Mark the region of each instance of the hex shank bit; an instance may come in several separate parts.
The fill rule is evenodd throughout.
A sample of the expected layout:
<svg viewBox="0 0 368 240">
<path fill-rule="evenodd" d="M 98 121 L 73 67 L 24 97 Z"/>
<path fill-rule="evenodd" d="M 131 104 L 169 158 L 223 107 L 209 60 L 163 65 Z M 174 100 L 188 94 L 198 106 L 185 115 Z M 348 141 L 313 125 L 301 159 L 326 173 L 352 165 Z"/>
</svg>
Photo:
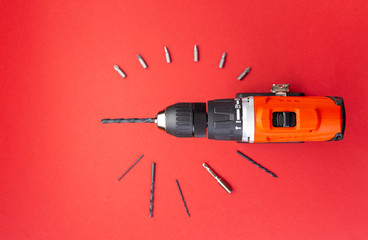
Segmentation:
<svg viewBox="0 0 368 240">
<path fill-rule="evenodd" d="M 142 59 L 141 55 L 138 54 L 137 57 L 143 68 L 146 69 L 147 67 L 147 65 L 143 58 Z"/>
<path fill-rule="evenodd" d="M 203 163 L 203 167 L 211 174 L 222 187 L 224 190 L 230 194 L 232 190 L 230 186 L 229 187 L 227 183 L 226 185 L 226 182 L 216 175 L 210 167 L 205 163 Z"/>
<path fill-rule="evenodd" d="M 198 46 L 196 45 L 194 45 L 194 61 L 197 62 L 199 61 L 199 59 Z"/>
<path fill-rule="evenodd" d="M 225 51 L 222 55 L 221 60 L 220 58 L 219 68 L 223 68 L 224 66 L 227 53 Z"/>
<path fill-rule="evenodd" d="M 114 65 L 114 69 L 124 78 L 126 77 L 126 75 L 123 71 L 118 65 Z"/>
<path fill-rule="evenodd" d="M 166 61 L 167 63 L 171 63 L 171 57 L 167 47 L 165 45 L 164 49 L 165 51 L 165 55 Z"/>
<path fill-rule="evenodd" d="M 237 79 L 240 80 L 241 80 L 250 72 L 251 68 L 249 67 L 247 68 L 239 75 Z"/>
</svg>

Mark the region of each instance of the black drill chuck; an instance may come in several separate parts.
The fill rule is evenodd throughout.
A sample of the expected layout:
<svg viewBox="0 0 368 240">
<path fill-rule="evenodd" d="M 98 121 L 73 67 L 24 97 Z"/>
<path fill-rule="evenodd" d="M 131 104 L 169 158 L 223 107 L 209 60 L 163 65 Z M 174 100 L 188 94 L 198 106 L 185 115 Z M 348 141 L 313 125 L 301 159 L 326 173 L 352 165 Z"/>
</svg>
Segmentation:
<svg viewBox="0 0 368 240">
<path fill-rule="evenodd" d="M 166 108 L 165 113 L 165 119 L 166 123 L 165 125 L 165 129 L 167 133 L 177 137 L 206 137 L 207 119 L 206 107 L 206 103 L 177 103 Z"/>
</svg>

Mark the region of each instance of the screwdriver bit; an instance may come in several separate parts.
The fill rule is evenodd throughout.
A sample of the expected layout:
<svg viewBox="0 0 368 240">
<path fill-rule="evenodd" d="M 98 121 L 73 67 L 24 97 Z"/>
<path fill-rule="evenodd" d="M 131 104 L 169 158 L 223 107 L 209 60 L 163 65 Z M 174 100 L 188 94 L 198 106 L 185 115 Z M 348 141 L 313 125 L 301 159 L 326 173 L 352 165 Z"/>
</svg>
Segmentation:
<svg viewBox="0 0 368 240">
<path fill-rule="evenodd" d="M 196 45 L 194 45 L 194 61 L 197 62 L 199 61 L 199 59 L 198 46 Z"/>
<path fill-rule="evenodd" d="M 241 80 L 250 72 L 251 68 L 249 67 L 247 68 L 239 75 L 237 79 L 240 80 Z"/>
<path fill-rule="evenodd" d="M 256 162 L 250 158 L 248 157 L 244 154 L 239 151 L 237 151 L 238 154 L 247 160 L 254 164 L 258 167 L 264 171 L 268 173 L 272 176 L 276 178 L 277 178 L 277 175 L 266 168 L 264 167 L 260 164 Z"/>
<path fill-rule="evenodd" d="M 203 167 L 213 176 L 216 180 L 225 190 L 226 191 L 230 194 L 232 190 L 230 186 L 227 185 L 225 181 L 218 177 L 209 166 L 205 163 L 203 163 Z"/>
<path fill-rule="evenodd" d="M 147 65 L 142 57 L 138 54 L 137 57 L 143 68 L 146 69 L 147 67 Z"/>
<path fill-rule="evenodd" d="M 124 78 L 126 77 L 126 75 L 123 71 L 118 65 L 114 65 L 114 69 Z"/>
<path fill-rule="evenodd" d="M 164 48 L 165 52 L 166 62 L 169 63 L 171 62 L 171 59 L 170 54 L 167 47 L 165 46 Z"/>
<path fill-rule="evenodd" d="M 219 65 L 219 68 L 223 68 L 225 61 L 227 53 L 225 51 L 222 55 Z"/>
</svg>

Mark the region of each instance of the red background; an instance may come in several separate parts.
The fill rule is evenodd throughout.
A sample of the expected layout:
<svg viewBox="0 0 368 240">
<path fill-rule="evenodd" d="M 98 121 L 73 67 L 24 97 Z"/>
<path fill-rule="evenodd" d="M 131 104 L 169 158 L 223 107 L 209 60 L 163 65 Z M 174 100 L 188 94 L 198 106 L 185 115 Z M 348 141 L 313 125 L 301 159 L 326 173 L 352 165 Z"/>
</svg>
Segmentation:
<svg viewBox="0 0 368 240">
<path fill-rule="evenodd" d="M 0 138 L 0 239 L 365 239 L 367 235 L 367 146 L 368 62 L 368 9 L 366 1 L 203 1 L 4 1 L 0 1 L 0 71 L 1 75 L 0 106 L 1 115 Z M 304 92 L 308 95 L 331 95 L 344 97 L 347 111 L 346 135 L 343 141 L 297 144 L 252 145 L 202 139 L 178 139 L 164 133 L 151 124 L 101 125 L 100 120 L 107 117 L 152 117 L 160 110 L 173 103 L 187 101 L 204 101 L 219 98 L 232 98 L 239 92 L 268 92 L 272 83 L 290 83 L 292 91 Z M 229 196 L 200 165 L 206 161 L 233 186 L 234 190 Z M 152 161 L 157 163 L 154 217 L 149 219 L 150 174 Z M 240 150 L 276 173 L 280 178 L 273 178 L 237 155 L 235 150 Z M 174 180 L 179 180 L 192 217 L 187 217 Z M 146 156 L 118 183 L 118 178 L 142 153 Z M 253 69 L 242 82 L 235 79 L 247 65 Z M 113 69 L 114 64 L 120 65 L 129 76 L 123 80 Z M 223 50 L 228 53 L 225 69 L 219 69 L 218 65 Z M 193 62 L 193 44 L 199 44 L 200 62 Z M 173 62 L 167 65 L 164 56 L 163 46 L 168 46 Z M 137 52 L 144 57 L 149 67 L 143 70 L 136 58 Z"/>
</svg>

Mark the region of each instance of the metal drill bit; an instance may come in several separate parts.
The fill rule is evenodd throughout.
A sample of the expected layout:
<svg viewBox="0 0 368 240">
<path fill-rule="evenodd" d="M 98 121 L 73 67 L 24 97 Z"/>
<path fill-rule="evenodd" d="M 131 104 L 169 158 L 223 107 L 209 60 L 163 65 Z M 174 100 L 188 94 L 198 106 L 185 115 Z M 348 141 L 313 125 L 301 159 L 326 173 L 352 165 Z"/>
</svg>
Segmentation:
<svg viewBox="0 0 368 240">
<path fill-rule="evenodd" d="M 142 57 L 138 54 L 137 53 L 137 57 L 143 68 L 146 69 L 147 67 L 147 65 Z"/>
<path fill-rule="evenodd" d="M 219 65 L 219 68 L 223 68 L 225 62 L 226 56 L 227 55 L 225 51 L 222 55 Z"/>
<path fill-rule="evenodd" d="M 261 165 L 250 158 L 248 157 L 244 154 L 239 151 L 237 151 L 238 154 L 249 161 L 254 164 L 258 167 L 264 171 L 268 173 L 272 176 L 276 178 L 277 178 L 277 175 Z"/>
<path fill-rule="evenodd" d="M 116 65 L 114 65 L 114 69 L 124 78 L 126 77 L 126 75 L 120 67 Z"/>
<path fill-rule="evenodd" d="M 170 54 L 167 47 L 165 46 L 164 48 L 165 52 L 166 62 L 169 63 L 171 62 L 171 59 Z"/>
<path fill-rule="evenodd" d="M 129 118 L 127 119 L 121 118 L 117 119 L 103 119 L 102 118 L 101 123 L 107 124 L 108 123 L 154 123 L 156 118 Z"/>
<path fill-rule="evenodd" d="M 186 210 L 188 217 L 190 217 L 189 210 L 188 209 L 182 193 L 178 180 L 176 180 L 176 183 L 181 197 L 184 204 L 184 206 Z"/>
<path fill-rule="evenodd" d="M 225 181 L 224 181 L 216 175 L 210 167 L 205 163 L 203 163 L 203 167 L 210 173 L 223 188 L 230 194 L 232 190 L 230 186 L 227 185 Z"/>
<path fill-rule="evenodd" d="M 150 192 L 151 190 L 150 201 L 150 216 L 152 219 L 153 215 L 153 205 L 154 195 L 154 191 L 155 175 L 155 164 L 153 161 L 152 165 L 151 182 L 151 188 Z"/>
<path fill-rule="evenodd" d="M 237 79 L 240 80 L 241 80 L 250 72 L 251 68 L 249 67 L 247 68 L 239 75 Z"/>
<path fill-rule="evenodd" d="M 197 62 L 199 61 L 199 59 L 198 46 L 196 45 L 194 45 L 194 61 Z"/>
<path fill-rule="evenodd" d="M 132 164 L 131 168 L 130 166 L 129 169 L 117 180 L 119 181 L 134 167 L 143 157 L 144 155 L 143 154 Z"/>
</svg>

